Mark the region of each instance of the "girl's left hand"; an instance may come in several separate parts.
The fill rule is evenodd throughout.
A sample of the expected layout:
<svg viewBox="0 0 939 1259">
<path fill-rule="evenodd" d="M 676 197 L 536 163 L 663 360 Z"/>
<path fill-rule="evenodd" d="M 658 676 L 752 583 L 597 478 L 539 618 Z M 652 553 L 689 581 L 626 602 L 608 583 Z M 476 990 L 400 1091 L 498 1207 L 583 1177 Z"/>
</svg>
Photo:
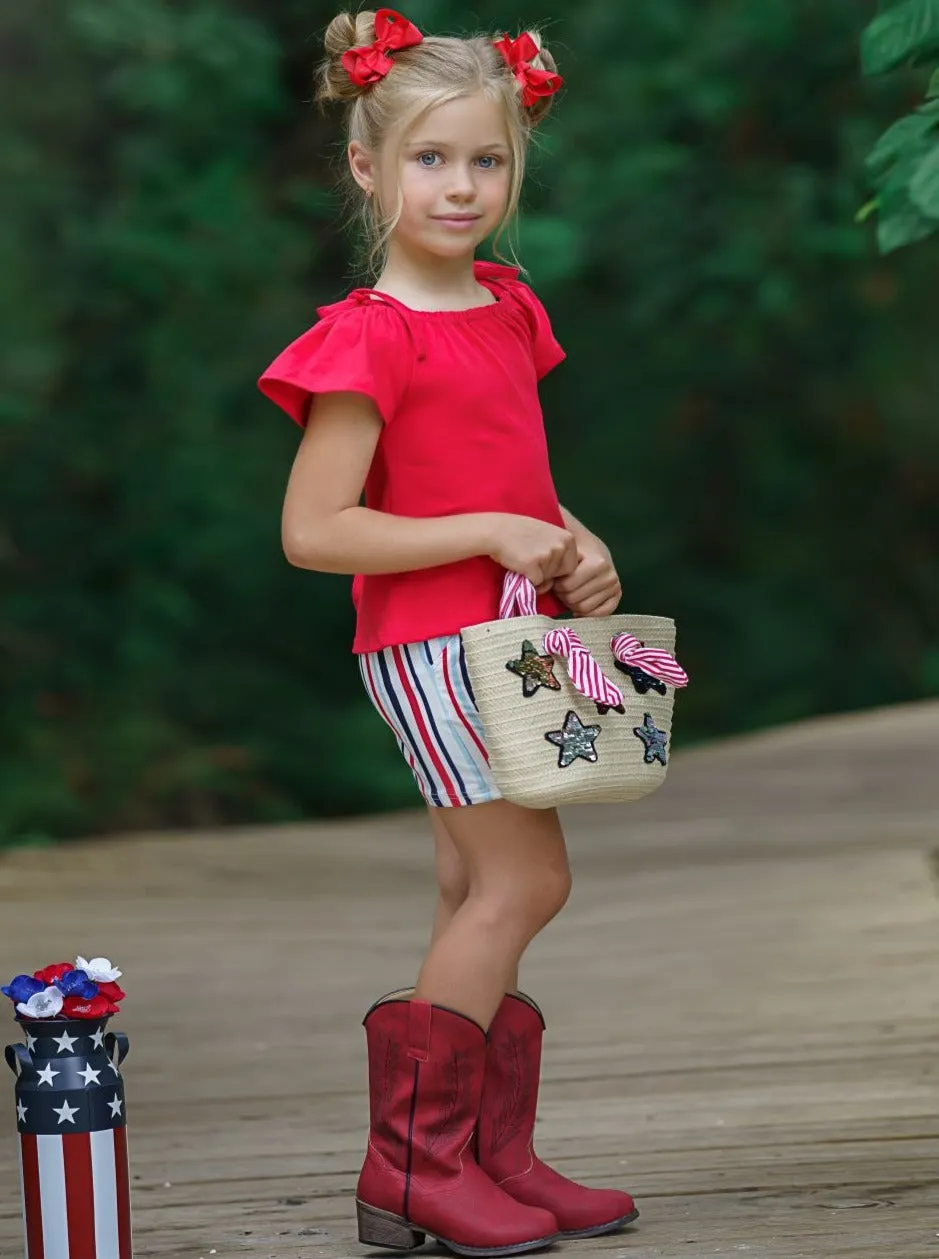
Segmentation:
<svg viewBox="0 0 939 1259">
<path fill-rule="evenodd" d="M 591 617 L 610 615 L 616 610 L 622 597 L 622 588 L 609 550 L 599 538 L 592 534 L 576 535 L 578 565 L 573 574 L 553 581 L 553 591 L 576 616 Z"/>
</svg>

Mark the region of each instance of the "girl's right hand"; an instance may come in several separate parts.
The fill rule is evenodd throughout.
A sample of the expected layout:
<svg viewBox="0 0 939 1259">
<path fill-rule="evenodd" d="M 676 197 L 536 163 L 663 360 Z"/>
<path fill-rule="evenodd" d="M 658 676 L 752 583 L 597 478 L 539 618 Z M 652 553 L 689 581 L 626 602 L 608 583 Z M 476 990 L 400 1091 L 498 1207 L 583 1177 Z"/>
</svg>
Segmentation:
<svg viewBox="0 0 939 1259">
<path fill-rule="evenodd" d="M 507 570 L 526 576 L 542 594 L 549 589 L 556 579 L 571 575 L 578 566 L 578 553 L 573 535 L 565 529 L 534 518 L 509 514 L 494 514 L 494 536 L 490 557 Z"/>
</svg>

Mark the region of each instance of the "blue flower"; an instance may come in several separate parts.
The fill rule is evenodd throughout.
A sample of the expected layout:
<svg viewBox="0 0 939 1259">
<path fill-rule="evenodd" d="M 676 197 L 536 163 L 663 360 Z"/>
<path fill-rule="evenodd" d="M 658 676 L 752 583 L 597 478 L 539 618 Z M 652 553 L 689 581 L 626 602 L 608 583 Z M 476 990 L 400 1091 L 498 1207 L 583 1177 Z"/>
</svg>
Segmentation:
<svg viewBox="0 0 939 1259">
<path fill-rule="evenodd" d="M 28 1002 L 31 997 L 45 989 L 45 984 L 29 975 L 22 974 L 15 977 L 10 984 L 0 987 L 0 991 L 17 1004 Z"/>
<path fill-rule="evenodd" d="M 63 973 L 55 982 L 55 986 L 67 997 L 74 996 L 84 1000 L 90 1000 L 98 994 L 98 987 L 83 970 L 72 970 Z"/>
</svg>

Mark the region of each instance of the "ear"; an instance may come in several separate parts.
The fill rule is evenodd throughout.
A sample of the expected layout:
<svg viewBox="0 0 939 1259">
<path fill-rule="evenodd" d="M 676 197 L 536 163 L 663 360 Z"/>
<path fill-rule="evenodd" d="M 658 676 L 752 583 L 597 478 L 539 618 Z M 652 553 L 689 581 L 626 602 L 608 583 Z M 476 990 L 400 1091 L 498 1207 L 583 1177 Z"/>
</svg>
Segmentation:
<svg viewBox="0 0 939 1259">
<path fill-rule="evenodd" d="M 348 159 L 351 172 L 357 184 L 369 195 L 373 194 L 375 190 L 375 168 L 372 156 L 358 141 L 354 141 L 349 144 Z"/>
</svg>

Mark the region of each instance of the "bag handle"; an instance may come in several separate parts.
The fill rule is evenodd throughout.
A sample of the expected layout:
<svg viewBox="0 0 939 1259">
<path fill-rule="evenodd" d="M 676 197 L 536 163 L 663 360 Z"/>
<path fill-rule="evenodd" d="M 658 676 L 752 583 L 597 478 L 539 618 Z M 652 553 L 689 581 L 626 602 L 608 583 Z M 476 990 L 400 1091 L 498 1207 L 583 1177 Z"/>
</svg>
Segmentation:
<svg viewBox="0 0 939 1259">
<path fill-rule="evenodd" d="M 564 661 L 572 684 L 579 693 L 599 704 L 615 709 L 624 703 L 623 693 L 603 673 L 593 656 L 573 629 L 559 626 L 544 634 L 542 649 L 545 654 L 557 656 Z M 507 572 L 504 581 L 499 613 L 500 619 L 510 619 L 515 615 L 530 616 L 537 615 L 537 592 L 532 582 L 522 574 Z"/>
<path fill-rule="evenodd" d="M 508 619 L 516 615 L 525 616 L 537 615 L 537 593 L 534 584 L 522 574 L 513 572 L 506 572 L 504 579 L 499 611 L 499 619 Z"/>
<path fill-rule="evenodd" d="M 671 685 L 677 689 L 688 685 L 688 675 L 673 656 L 663 650 L 644 647 L 642 643 L 632 635 L 627 633 L 619 633 L 611 641 L 611 646 L 614 656 L 621 664 L 638 668 L 660 681 Z"/>
</svg>

